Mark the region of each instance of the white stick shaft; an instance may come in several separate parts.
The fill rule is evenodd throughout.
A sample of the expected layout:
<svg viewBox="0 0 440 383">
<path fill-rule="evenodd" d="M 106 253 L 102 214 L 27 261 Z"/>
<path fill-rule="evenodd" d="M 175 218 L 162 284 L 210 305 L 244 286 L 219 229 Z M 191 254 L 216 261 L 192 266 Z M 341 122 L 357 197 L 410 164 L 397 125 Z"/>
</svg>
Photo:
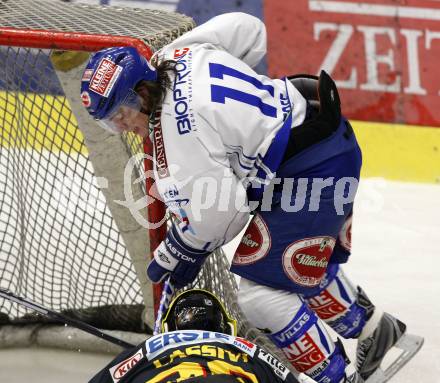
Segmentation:
<svg viewBox="0 0 440 383">
<path fill-rule="evenodd" d="M 153 333 L 153 335 L 156 335 L 160 333 L 161 329 L 161 325 L 162 319 L 164 314 L 167 310 L 171 301 L 174 291 L 174 287 L 171 285 L 170 277 L 165 281 L 159 306 L 157 314 L 154 328 Z"/>
</svg>

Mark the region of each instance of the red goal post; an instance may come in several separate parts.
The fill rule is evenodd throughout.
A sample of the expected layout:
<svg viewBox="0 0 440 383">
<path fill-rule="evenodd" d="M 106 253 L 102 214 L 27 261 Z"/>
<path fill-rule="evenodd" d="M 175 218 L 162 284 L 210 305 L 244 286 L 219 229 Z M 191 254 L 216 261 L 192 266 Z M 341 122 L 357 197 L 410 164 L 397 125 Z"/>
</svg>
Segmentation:
<svg viewBox="0 0 440 383">
<path fill-rule="evenodd" d="M 140 39 L 127 36 L 115 36 L 98 34 L 76 33 L 78 32 L 68 33 L 59 31 L 43 30 L 20 29 L 9 27 L 2 27 L 0 35 L 0 45 L 21 47 L 45 49 L 54 49 L 80 51 L 95 52 L 108 47 L 121 46 L 131 46 L 136 48 L 141 54 L 149 59 L 152 54 L 151 49 Z"/>
</svg>

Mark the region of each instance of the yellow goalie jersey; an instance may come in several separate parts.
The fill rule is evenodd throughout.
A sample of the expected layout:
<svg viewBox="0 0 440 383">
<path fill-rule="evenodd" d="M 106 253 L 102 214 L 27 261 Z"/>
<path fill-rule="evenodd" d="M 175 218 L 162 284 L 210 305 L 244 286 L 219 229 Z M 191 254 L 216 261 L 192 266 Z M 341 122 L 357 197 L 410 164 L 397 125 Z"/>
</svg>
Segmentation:
<svg viewBox="0 0 440 383">
<path fill-rule="evenodd" d="M 214 332 L 193 330 L 184 330 L 161 334 L 151 337 L 142 344 L 130 350 L 125 350 L 95 376 L 89 383 L 156 383 L 179 382 L 215 382 L 270 383 L 299 383 L 296 379 L 284 365 L 269 353 L 252 343 L 242 338 Z"/>
</svg>

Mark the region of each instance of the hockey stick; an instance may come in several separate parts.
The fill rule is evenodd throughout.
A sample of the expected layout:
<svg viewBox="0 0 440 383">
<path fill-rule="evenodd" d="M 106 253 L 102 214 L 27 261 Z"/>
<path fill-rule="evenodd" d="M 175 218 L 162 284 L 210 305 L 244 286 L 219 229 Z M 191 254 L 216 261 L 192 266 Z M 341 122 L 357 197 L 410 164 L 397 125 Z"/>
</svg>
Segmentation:
<svg viewBox="0 0 440 383">
<path fill-rule="evenodd" d="M 70 318 L 60 313 L 51 310 L 29 300 L 18 296 L 6 289 L 0 287 L 0 297 L 19 304 L 23 306 L 31 309 L 37 312 L 53 319 L 57 321 L 79 329 L 93 335 L 124 348 L 131 348 L 136 345 L 129 343 L 105 333 L 94 327 L 86 323 L 76 319 Z"/>
<path fill-rule="evenodd" d="M 167 310 L 169 306 L 172 297 L 174 293 L 174 287 L 171 282 L 170 277 L 165 281 L 163 288 L 162 294 L 159 306 L 156 317 L 155 325 L 154 326 L 153 335 L 159 334 L 161 330 L 161 324 L 162 318 L 164 314 Z"/>
</svg>

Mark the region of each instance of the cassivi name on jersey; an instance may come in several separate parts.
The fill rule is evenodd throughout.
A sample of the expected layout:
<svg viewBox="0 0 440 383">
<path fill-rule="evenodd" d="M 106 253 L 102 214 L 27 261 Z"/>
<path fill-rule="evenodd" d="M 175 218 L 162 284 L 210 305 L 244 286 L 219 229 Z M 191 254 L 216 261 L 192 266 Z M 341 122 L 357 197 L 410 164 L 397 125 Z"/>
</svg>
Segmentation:
<svg viewBox="0 0 440 383">
<path fill-rule="evenodd" d="M 157 368 L 162 366 L 161 360 L 155 358 L 164 352 L 180 346 L 192 346 L 189 351 L 193 355 L 199 352 L 202 356 L 204 352 L 211 356 L 216 356 L 221 359 L 227 356 L 231 359 L 238 361 L 240 359 L 247 361 L 246 355 L 252 358 L 255 356 L 267 364 L 274 372 L 279 377 L 285 381 L 290 371 L 290 370 L 271 354 L 245 339 L 221 333 L 193 330 L 183 330 L 158 335 L 151 338 L 146 341 L 145 346 L 148 360 L 156 359 Z M 217 352 L 211 347 L 206 345 L 211 342 L 221 343 L 231 345 L 241 352 L 237 355 L 227 351 Z M 178 355 L 182 354 L 186 352 L 182 351 Z"/>
<path fill-rule="evenodd" d="M 256 345 L 242 338 L 220 333 L 194 330 L 185 330 L 181 331 L 175 331 L 154 336 L 146 340 L 145 344 L 146 354 L 144 355 L 143 350 L 139 349 L 136 353 L 109 369 L 110 374 L 114 383 L 118 383 L 139 361 L 145 357 L 149 361 L 153 360 L 161 354 L 167 351 L 180 346 L 187 346 L 200 344 L 203 345 L 210 342 L 218 342 L 231 345 L 250 357 L 254 356 L 257 349 Z M 259 358 L 267 362 L 278 376 L 282 377 L 287 369 L 284 370 L 282 365 L 273 358 L 271 358 L 265 354 L 261 354 L 261 348 Z"/>
<path fill-rule="evenodd" d="M 187 345 L 211 342 L 219 342 L 232 345 L 252 357 L 253 357 L 258 346 L 242 338 L 215 332 L 192 330 L 183 330 L 160 334 L 148 339 L 145 343 L 147 358 L 150 360 L 155 358 L 162 353 L 168 350 L 181 345 Z"/>
</svg>

